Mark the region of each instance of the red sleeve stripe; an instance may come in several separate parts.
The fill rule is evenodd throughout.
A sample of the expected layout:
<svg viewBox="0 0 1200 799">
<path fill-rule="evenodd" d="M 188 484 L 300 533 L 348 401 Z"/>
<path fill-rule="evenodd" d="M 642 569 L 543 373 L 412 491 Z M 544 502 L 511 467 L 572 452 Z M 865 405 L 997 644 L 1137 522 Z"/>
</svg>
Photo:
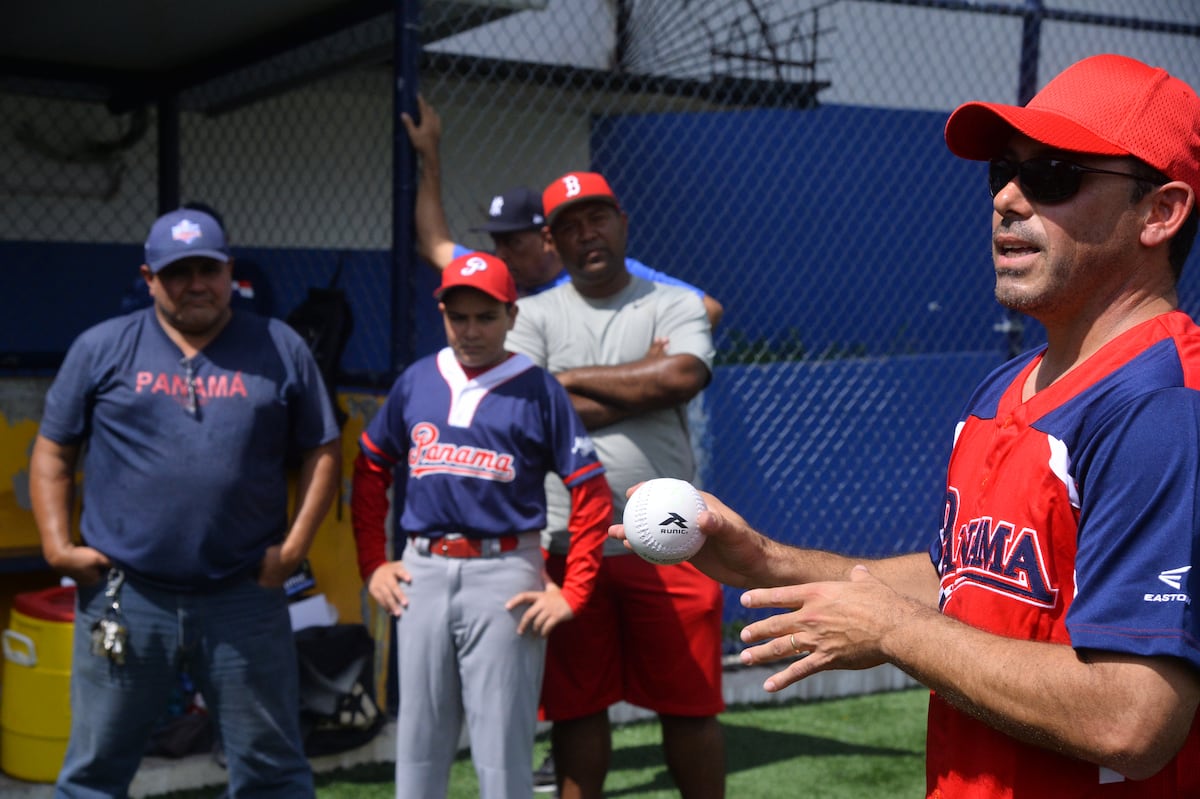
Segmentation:
<svg viewBox="0 0 1200 799">
<path fill-rule="evenodd" d="M 605 468 L 598 460 L 592 464 L 587 465 L 564 478 L 563 483 L 569 487 L 573 487 L 584 481 L 605 473 Z"/>
<path fill-rule="evenodd" d="M 369 437 L 365 430 L 360 437 L 360 444 L 363 449 L 368 455 L 382 460 L 391 465 L 395 465 L 398 461 L 398 459 L 391 457 L 376 445 Z"/>
</svg>

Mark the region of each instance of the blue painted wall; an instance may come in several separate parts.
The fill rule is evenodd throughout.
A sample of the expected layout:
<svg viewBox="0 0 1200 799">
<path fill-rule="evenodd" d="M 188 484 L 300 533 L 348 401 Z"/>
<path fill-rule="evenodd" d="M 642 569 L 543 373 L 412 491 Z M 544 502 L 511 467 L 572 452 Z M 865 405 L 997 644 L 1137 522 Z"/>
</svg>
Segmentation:
<svg viewBox="0 0 1200 799">
<path fill-rule="evenodd" d="M 603 119 L 594 126 L 594 167 L 608 176 L 630 217 L 630 253 L 654 266 L 693 281 L 724 301 L 728 312 L 717 338 L 723 345 L 738 331 L 751 338 L 798 335 L 813 353 L 831 346 L 857 346 L 872 354 L 998 349 L 1003 340 L 991 327 L 1003 314 L 991 299 L 991 268 L 988 243 L 990 203 L 982 165 L 956 159 L 946 150 L 941 133 L 946 114 L 832 106 L 807 111 L 763 110 L 733 113 L 650 115 Z"/>
</svg>

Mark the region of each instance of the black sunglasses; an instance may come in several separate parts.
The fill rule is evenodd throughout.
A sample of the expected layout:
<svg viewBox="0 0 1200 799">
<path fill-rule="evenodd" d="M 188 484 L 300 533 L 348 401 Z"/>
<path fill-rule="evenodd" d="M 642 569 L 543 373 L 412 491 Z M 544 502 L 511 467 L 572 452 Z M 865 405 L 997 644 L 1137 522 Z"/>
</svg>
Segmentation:
<svg viewBox="0 0 1200 799">
<path fill-rule="evenodd" d="M 1057 203 L 1066 201 L 1078 193 L 1084 174 L 1102 174 L 1120 176 L 1157 185 L 1162 184 L 1138 175 L 1089 167 L 1065 160 L 1047 157 L 1038 157 L 1019 162 L 1000 158 L 989 161 L 988 182 L 991 195 L 995 196 L 1015 178 L 1019 179 L 1023 193 L 1031 200 L 1042 203 Z"/>
</svg>

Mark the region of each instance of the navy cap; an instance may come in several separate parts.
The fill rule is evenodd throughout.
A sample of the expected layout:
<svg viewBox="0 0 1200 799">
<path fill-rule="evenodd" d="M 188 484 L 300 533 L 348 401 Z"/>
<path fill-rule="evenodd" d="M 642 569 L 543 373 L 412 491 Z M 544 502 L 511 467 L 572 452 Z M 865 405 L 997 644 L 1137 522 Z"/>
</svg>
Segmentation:
<svg viewBox="0 0 1200 799">
<path fill-rule="evenodd" d="M 213 216 L 196 209 L 182 208 L 163 215 L 155 221 L 145 242 L 145 262 L 154 273 L 179 260 L 190 257 L 203 257 L 224 262 L 229 261 L 231 257 L 223 228 Z"/>
<path fill-rule="evenodd" d="M 542 228 L 545 222 L 542 206 L 542 199 L 540 194 L 526 187 L 516 187 L 493 197 L 489 206 L 487 222 L 470 230 L 492 233 L 503 233 Z"/>
</svg>

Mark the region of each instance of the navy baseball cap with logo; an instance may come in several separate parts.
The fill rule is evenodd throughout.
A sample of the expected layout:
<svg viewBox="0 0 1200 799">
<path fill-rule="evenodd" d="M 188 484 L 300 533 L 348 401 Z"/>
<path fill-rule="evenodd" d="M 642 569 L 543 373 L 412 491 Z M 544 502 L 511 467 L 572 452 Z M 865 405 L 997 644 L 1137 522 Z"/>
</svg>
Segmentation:
<svg viewBox="0 0 1200 799">
<path fill-rule="evenodd" d="M 536 229 L 541 229 L 545 223 L 541 195 L 533 190 L 523 186 L 511 189 L 492 198 L 488 211 L 488 221 L 479 226 L 471 228 L 471 230 L 492 233 L 505 233 Z"/>
<path fill-rule="evenodd" d="M 200 210 L 189 208 L 181 208 L 159 217 L 152 226 L 145 243 L 145 262 L 154 273 L 179 260 L 190 257 L 203 257 L 225 262 L 231 258 L 223 228 L 213 216 Z"/>
</svg>

